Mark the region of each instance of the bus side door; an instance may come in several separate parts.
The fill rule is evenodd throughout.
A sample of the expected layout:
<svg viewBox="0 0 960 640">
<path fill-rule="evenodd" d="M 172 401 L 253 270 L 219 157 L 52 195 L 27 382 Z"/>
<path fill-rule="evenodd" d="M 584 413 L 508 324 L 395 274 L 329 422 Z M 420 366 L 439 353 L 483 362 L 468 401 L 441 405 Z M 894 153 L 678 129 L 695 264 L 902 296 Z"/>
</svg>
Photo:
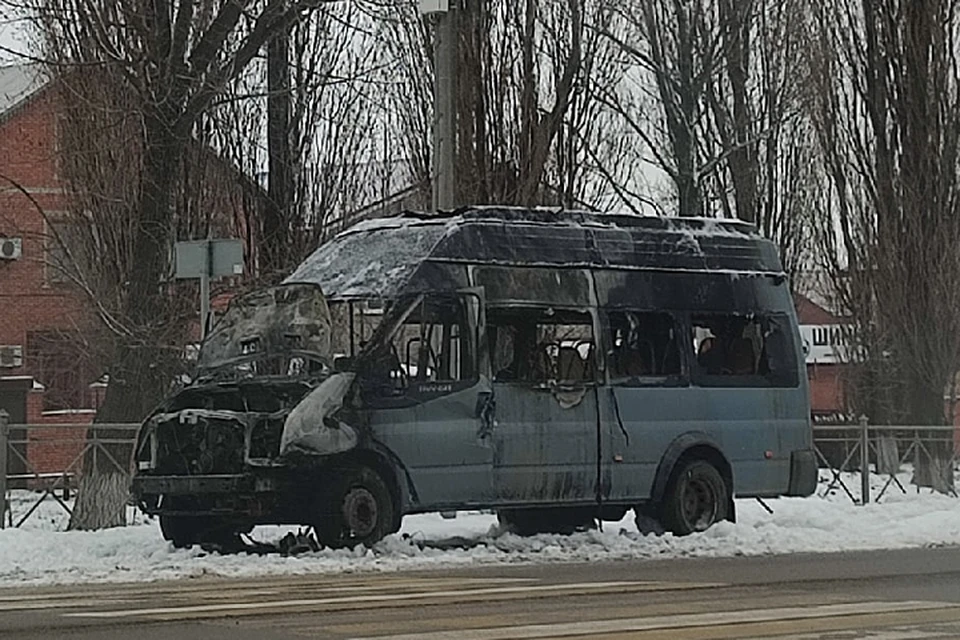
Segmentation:
<svg viewBox="0 0 960 640">
<path fill-rule="evenodd" d="M 592 318 L 589 313 L 540 307 L 511 306 L 488 310 L 487 325 L 495 404 L 494 449 L 494 484 L 499 505 L 539 505 L 592 503 L 596 500 L 598 468 L 598 401 L 595 364 L 596 350 Z"/>
</svg>

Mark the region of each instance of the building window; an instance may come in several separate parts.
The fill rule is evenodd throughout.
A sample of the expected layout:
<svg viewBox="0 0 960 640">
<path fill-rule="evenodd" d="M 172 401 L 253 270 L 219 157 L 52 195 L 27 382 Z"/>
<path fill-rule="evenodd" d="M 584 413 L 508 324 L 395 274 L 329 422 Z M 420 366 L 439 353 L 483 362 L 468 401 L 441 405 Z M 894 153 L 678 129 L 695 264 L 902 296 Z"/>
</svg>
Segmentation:
<svg viewBox="0 0 960 640">
<path fill-rule="evenodd" d="M 64 219 L 48 220 L 45 246 L 46 260 L 45 269 L 46 283 L 53 285 L 74 283 L 78 270 L 77 261 L 82 258 L 83 237 L 83 225 L 79 224 L 74 220 Z"/>
<path fill-rule="evenodd" d="M 35 331 L 27 333 L 27 363 L 33 376 L 44 386 L 43 403 L 43 411 L 86 409 L 90 408 L 89 385 L 94 380 L 88 360 L 80 347 L 79 336 L 59 331 Z"/>
</svg>

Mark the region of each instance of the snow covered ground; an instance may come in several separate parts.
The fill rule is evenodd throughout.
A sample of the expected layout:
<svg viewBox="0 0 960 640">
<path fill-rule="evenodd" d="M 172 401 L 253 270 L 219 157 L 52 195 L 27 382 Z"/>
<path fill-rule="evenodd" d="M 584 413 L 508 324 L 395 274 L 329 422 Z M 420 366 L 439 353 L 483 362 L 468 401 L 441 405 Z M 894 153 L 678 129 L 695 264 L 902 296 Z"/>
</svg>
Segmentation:
<svg viewBox="0 0 960 640">
<path fill-rule="evenodd" d="M 90 582 L 146 581 L 206 575 L 235 576 L 450 568 L 485 564 L 596 561 L 643 558 L 704 557 L 882 549 L 960 544 L 960 499 L 918 491 L 908 484 L 909 473 L 900 474 L 907 494 L 891 485 L 880 504 L 856 507 L 840 489 L 820 498 L 826 485 L 823 481 L 816 496 L 804 499 L 783 499 L 767 501 L 775 513 L 769 514 L 754 500 L 738 500 L 738 523 L 722 523 L 701 534 L 678 538 L 668 535 L 641 535 L 630 516 L 618 523 L 605 523 L 602 531 L 583 532 L 567 536 L 546 535 L 524 538 L 500 532 L 492 514 L 460 513 L 456 519 L 446 520 L 435 514 L 406 517 L 402 531 L 370 549 L 323 551 L 291 557 L 245 554 L 228 555 L 210 554 L 199 549 L 177 550 L 162 540 L 157 524 L 131 512 L 131 526 L 98 532 L 63 532 L 67 514 L 49 498 L 21 528 L 0 531 L 0 586 Z M 38 496 L 26 492 L 13 493 L 13 521 L 28 510 Z M 274 526 L 255 529 L 254 538 L 276 542 L 284 530 Z M 461 539 L 461 548 L 441 550 L 428 545 L 452 538 Z M 858 496 L 859 476 L 845 473 L 844 480 L 854 494 Z M 874 497 L 885 479 L 873 476 Z"/>
</svg>

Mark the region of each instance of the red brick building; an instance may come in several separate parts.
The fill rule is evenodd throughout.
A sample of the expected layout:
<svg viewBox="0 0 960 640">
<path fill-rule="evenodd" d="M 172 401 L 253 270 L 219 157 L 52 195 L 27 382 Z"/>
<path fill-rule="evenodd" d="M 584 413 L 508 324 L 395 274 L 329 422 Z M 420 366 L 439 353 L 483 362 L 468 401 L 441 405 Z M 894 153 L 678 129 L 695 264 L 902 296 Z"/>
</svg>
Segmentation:
<svg viewBox="0 0 960 640">
<path fill-rule="evenodd" d="M 103 376 L 85 352 L 86 339 L 99 325 L 89 298 L 65 278 L 56 264 L 64 259 L 54 234 L 66 237 L 70 229 L 66 214 L 68 201 L 58 171 L 58 92 L 35 64 L 0 67 L 0 406 L 11 415 L 11 422 L 35 424 L 90 423 L 104 393 Z M 247 225 L 262 193 L 257 186 L 207 149 L 196 147 L 196 159 L 189 162 L 203 177 L 203 192 L 196 208 L 211 213 L 210 231 L 216 237 L 240 237 L 252 241 Z M 30 463 L 41 471 L 62 469 L 76 454 L 50 445 L 34 447 L 31 433 Z M 22 472 L 22 461 L 11 459 L 11 473 Z M 183 295 L 197 295 L 187 284 Z M 60 434 L 46 433 L 54 439 Z"/>
<path fill-rule="evenodd" d="M 51 247 L 49 229 L 65 209 L 64 193 L 58 181 L 56 135 L 57 119 L 55 95 L 33 65 L 0 66 L 0 408 L 7 410 L 13 423 L 87 423 L 92 419 L 99 396 L 95 373 L 83 370 L 83 359 L 76 356 L 77 343 L 69 338 L 93 321 L 81 297 L 48 268 Z M 41 471 L 63 468 L 80 451 L 78 446 L 43 445 L 29 448 L 31 463 Z M 25 466 L 18 457 L 10 457 L 10 473 L 25 472 Z M 65 434 L 47 431 L 43 437 L 57 439 Z"/>
<path fill-rule="evenodd" d="M 815 420 L 829 422 L 840 420 L 847 411 L 843 389 L 846 366 L 842 351 L 846 342 L 844 338 L 849 321 L 807 297 L 797 294 L 794 298 L 805 352 L 811 399 L 811 409 Z"/>
<path fill-rule="evenodd" d="M 69 337 L 83 330 L 93 320 L 82 298 L 49 266 L 53 245 L 49 229 L 65 211 L 64 193 L 58 181 L 56 96 L 32 64 L 0 67 L 0 403 L 11 415 L 12 421 L 46 422 L 89 421 L 97 403 L 96 373 L 83 370 L 83 359 L 77 357 L 78 343 Z"/>
</svg>

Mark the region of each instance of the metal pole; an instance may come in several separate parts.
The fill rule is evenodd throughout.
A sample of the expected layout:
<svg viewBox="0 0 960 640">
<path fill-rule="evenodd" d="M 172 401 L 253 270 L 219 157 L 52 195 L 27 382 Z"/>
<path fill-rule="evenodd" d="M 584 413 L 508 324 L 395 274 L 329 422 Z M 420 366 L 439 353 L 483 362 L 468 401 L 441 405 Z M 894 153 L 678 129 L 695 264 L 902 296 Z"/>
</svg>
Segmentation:
<svg viewBox="0 0 960 640">
<path fill-rule="evenodd" d="M 438 14 L 435 50 L 435 94 L 434 117 L 434 153 L 433 210 L 449 210 L 455 208 L 456 101 L 456 64 L 458 48 L 457 43 L 458 34 L 455 1 L 451 0 L 449 9 Z"/>
<path fill-rule="evenodd" d="M 8 449 L 9 423 L 9 413 L 5 410 L 0 408 L 0 529 L 4 529 L 7 510 L 7 471 Z"/>
<path fill-rule="evenodd" d="M 861 499 L 862 505 L 868 504 L 870 500 L 870 491 L 869 482 L 870 478 L 869 471 L 869 450 L 868 427 L 868 418 L 865 416 L 861 416 L 860 421 L 861 432 L 860 445 L 861 492 Z"/>
<path fill-rule="evenodd" d="M 212 243 L 209 239 L 206 242 L 206 247 L 204 267 L 201 273 L 200 280 L 200 307 L 201 329 L 201 340 L 206 337 L 210 312 L 210 282 Z"/>
</svg>

